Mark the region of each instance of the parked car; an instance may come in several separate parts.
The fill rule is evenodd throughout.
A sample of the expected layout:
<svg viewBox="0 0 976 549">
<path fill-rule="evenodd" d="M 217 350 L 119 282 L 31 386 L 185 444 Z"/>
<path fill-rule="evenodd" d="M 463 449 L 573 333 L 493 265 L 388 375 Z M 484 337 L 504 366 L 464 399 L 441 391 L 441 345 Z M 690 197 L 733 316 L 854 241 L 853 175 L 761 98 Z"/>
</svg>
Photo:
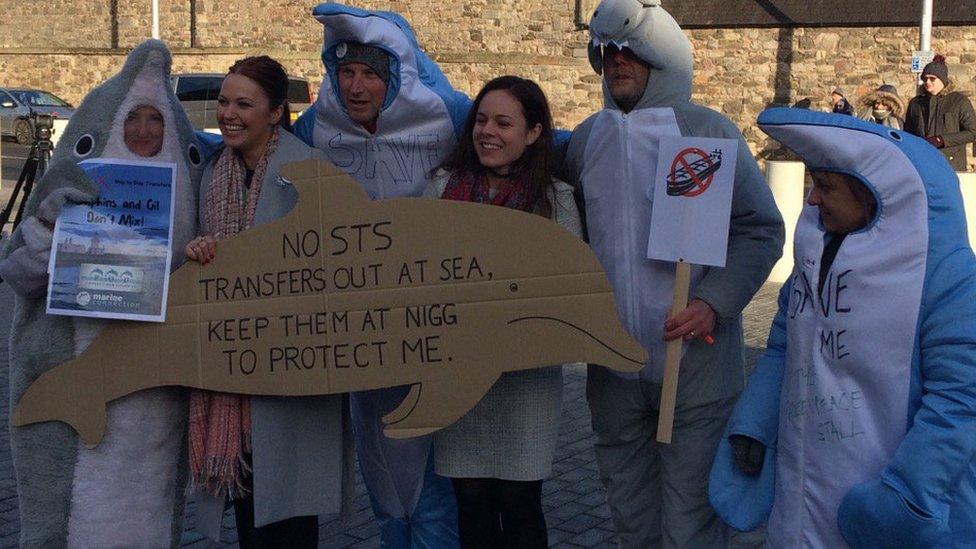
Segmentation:
<svg viewBox="0 0 976 549">
<path fill-rule="evenodd" d="M 184 108 L 191 123 L 198 130 L 217 132 L 216 108 L 218 96 L 224 75 L 216 73 L 189 73 L 171 75 L 171 81 L 173 89 Z M 312 104 L 312 96 L 309 82 L 305 78 L 290 77 L 289 82 L 288 99 L 292 123 L 296 120 L 300 114 Z"/>
<path fill-rule="evenodd" d="M 73 106 L 50 92 L 35 89 L 19 88 L 0 88 L 0 136 L 13 137 L 17 143 L 24 145 L 32 143 L 34 132 L 30 116 L 32 111 L 41 114 L 49 114 L 58 119 L 69 119 L 74 111 Z"/>
</svg>

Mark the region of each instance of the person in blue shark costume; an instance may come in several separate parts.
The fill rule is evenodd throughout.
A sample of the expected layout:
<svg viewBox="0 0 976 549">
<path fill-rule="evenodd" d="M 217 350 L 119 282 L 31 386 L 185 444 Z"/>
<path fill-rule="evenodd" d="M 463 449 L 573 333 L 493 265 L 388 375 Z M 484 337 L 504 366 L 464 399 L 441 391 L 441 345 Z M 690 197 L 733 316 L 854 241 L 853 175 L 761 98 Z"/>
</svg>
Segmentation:
<svg viewBox="0 0 976 549">
<path fill-rule="evenodd" d="M 782 288 L 767 347 L 729 421 L 710 475 L 710 500 L 721 518 L 737 530 L 752 530 L 768 519 L 767 542 L 772 547 L 972 547 L 976 536 L 976 261 L 967 239 L 966 221 L 957 176 L 938 150 L 913 135 L 849 117 L 791 109 L 772 109 L 761 114 L 758 123 L 765 132 L 799 155 L 814 174 L 832 173 L 860 183 L 873 194 L 877 210 L 862 228 L 846 232 L 831 263 L 828 251 L 839 236 L 833 225 L 838 215 L 815 188 L 796 225 L 793 274 Z M 815 290 L 822 271 L 821 293 Z"/>
<path fill-rule="evenodd" d="M 453 150 L 471 104 L 469 97 L 453 89 L 436 64 L 421 51 L 409 23 L 397 13 L 366 11 L 352 7 L 326 3 L 313 8 L 313 16 L 326 27 L 322 58 L 326 73 L 317 101 L 296 121 L 295 134 L 305 142 L 324 151 L 333 163 L 358 181 L 373 199 L 420 196 L 431 180 L 431 172 Z M 384 548 L 448 548 L 458 546 L 456 502 L 450 480 L 434 474 L 430 435 L 400 441 L 384 437 L 382 417 L 396 408 L 408 393 L 409 386 L 354 393 L 351 397 L 353 427 L 359 463 L 379 527 Z M 341 97 L 343 87 L 351 97 Z"/>
</svg>

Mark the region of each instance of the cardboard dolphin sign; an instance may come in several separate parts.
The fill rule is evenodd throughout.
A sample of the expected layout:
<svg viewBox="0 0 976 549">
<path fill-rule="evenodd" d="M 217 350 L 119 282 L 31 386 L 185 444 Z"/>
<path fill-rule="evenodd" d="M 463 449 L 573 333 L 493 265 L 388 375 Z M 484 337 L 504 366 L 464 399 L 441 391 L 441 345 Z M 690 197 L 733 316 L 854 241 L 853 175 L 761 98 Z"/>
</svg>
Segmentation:
<svg viewBox="0 0 976 549">
<path fill-rule="evenodd" d="M 281 175 L 296 186 L 300 197 L 296 206 L 286 217 L 252 229 L 220 243 L 216 260 L 205 266 L 189 262 L 171 276 L 166 323 L 152 324 L 118 321 L 107 327 L 80 357 L 60 365 L 38 378 L 14 409 L 12 423 L 18 426 L 55 419 L 72 425 L 86 445 L 95 445 L 103 438 L 106 402 L 144 388 L 173 385 L 252 395 L 317 395 L 413 384 L 403 403 L 385 418 L 388 437 L 409 437 L 429 433 L 452 423 L 474 406 L 502 373 L 580 360 L 635 373 L 646 363 L 646 353 L 619 323 L 610 286 L 598 261 L 586 244 L 548 219 L 514 210 L 453 201 L 410 199 L 370 201 L 356 182 L 326 162 L 308 161 L 287 166 Z"/>
</svg>

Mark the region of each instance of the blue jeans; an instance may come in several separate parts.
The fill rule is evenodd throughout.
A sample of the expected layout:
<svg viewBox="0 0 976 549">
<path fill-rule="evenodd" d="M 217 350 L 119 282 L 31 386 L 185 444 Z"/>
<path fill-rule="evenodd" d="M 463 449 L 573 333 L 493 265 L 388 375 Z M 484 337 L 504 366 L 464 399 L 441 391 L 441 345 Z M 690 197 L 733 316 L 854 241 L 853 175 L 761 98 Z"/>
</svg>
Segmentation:
<svg viewBox="0 0 976 549">
<path fill-rule="evenodd" d="M 381 547 L 385 549 L 451 549 L 459 547 L 457 505 L 452 485 L 449 479 L 435 474 L 432 457 L 428 461 L 423 485 L 419 499 L 413 513 L 407 517 L 392 517 L 379 508 L 371 493 L 370 496 L 371 506 L 380 529 Z"/>
</svg>

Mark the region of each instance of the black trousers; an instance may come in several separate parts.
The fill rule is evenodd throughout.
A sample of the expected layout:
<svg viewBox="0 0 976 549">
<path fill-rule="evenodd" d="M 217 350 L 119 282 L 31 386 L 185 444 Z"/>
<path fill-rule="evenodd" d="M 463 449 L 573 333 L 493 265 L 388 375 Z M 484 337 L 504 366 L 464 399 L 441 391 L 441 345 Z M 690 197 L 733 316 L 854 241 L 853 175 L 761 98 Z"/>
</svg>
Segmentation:
<svg viewBox="0 0 976 549">
<path fill-rule="evenodd" d="M 499 548 L 544 549 L 548 547 L 547 529 L 541 501 L 542 491 L 542 481 L 513 481 L 490 478 L 452 478 L 458 507 L 460 544 L 463 549 L 495 549 Z"/>
<path fill-rule="evenodd" d="M 247 496 L 233 501 L 237 526 L 239 547 L 243 549 L 316 549 L 318 545 L 319 528 L 317 515 L 294 517 L 266 525 L 255 529 L 254 521 L 253 479 L 249 473 L 245 473 L 242 480 L 247 490 Z M 251 468 L 251 457 L 249 453 L 245 457 L 249 471 Z"/>
</svg>

